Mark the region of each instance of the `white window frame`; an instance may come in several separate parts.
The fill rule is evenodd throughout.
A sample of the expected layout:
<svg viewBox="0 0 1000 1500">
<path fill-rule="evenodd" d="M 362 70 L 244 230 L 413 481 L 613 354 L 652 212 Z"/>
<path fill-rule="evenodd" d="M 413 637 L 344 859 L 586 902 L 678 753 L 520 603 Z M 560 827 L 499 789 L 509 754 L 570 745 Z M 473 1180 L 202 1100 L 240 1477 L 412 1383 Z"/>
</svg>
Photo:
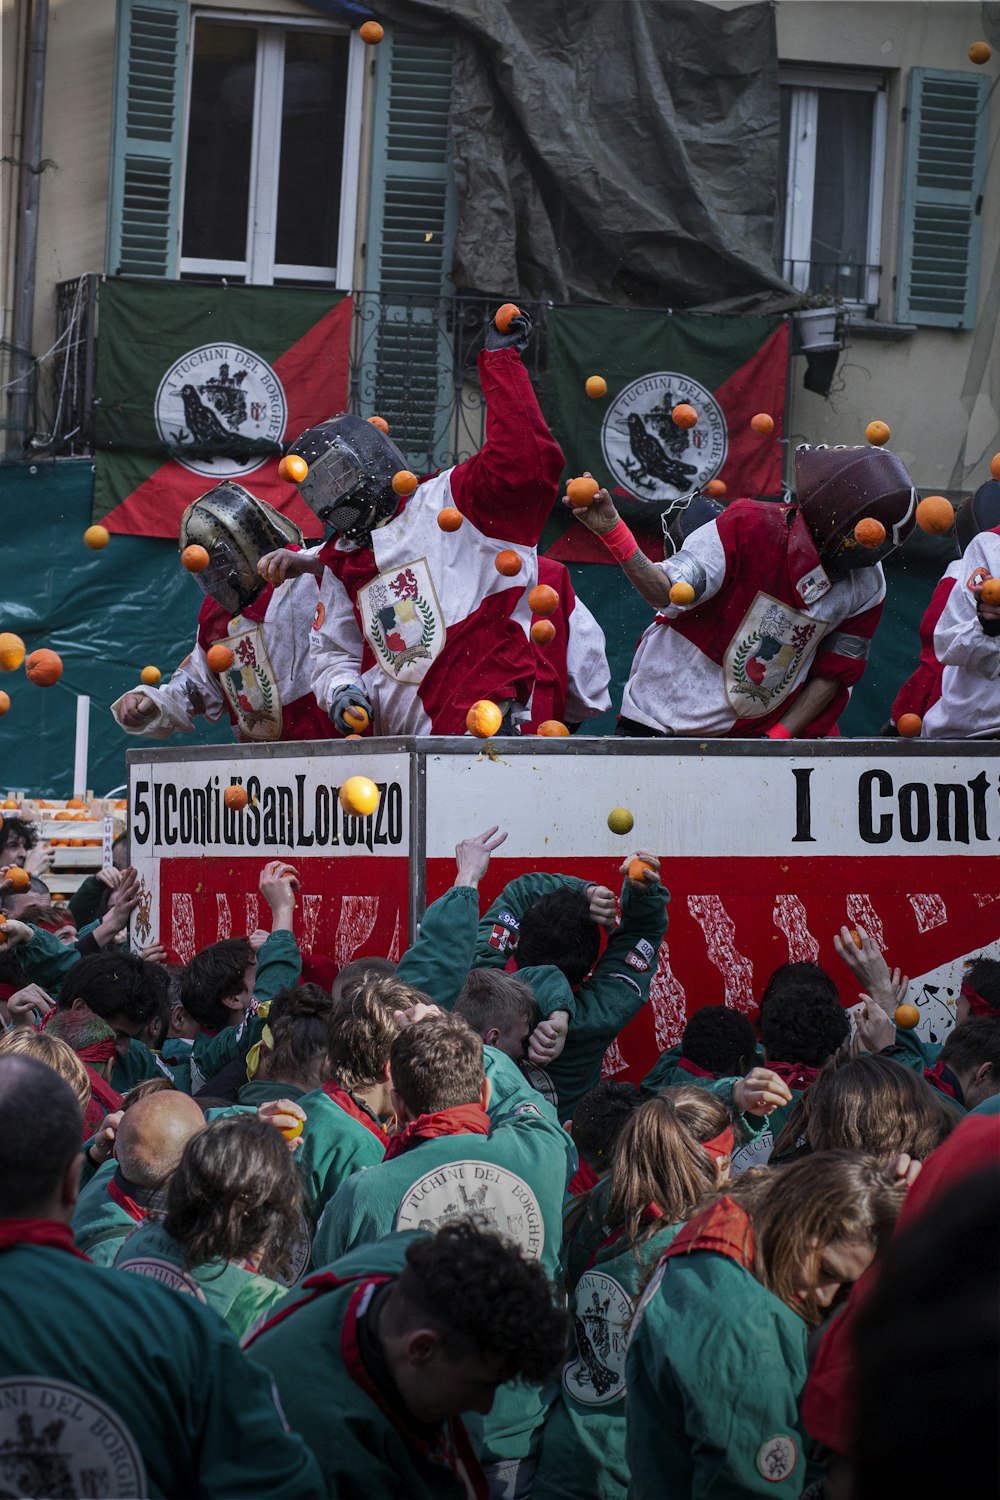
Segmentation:
<svg viewBox="0 0 1000 1500">
<path fill-rule="evenodd" d="M 887 81 L 884 75 L 873 73 L 781 67 L 779 85 L 791 88 L 789 132 L 789 149 L 783 253 L 785 278 L 802 291 L 808 290 L 811 254 L 819 96 L 819 89 L 852 90 L 874 94 L 866 257 L 867 271 L 864 300 L 846 299 L 849 307 L 875 307 L 879 300 L 881 233 L 884 188 L 887 109 Z"/>
<path fill-rule="evenodd" d="M 214 25 L 252 25 L 258 33 L 248 207 L 247 255 L 242 261 L 184 257 L 179 260 L 179 275 L 237 277 L 249 285 L 273 285 L 276 280 L 326 283 L 347 290 L 352 283 L 357 221 L 365 47 L 356 31 L 309 18 L 267 16 L 259 12 L 220 12 L 203 10 L 191 12 L 186 100 L 191 101 L 195 28 L 198 21 L 209 21 Z M 280 145 L 284 47 L 284 35 L 293 30 L 327 31 L 349 36 L 341 180 L 337 264 L 333 268 L 275 262 L 276 220 L 271 208 L 258 220 L 257 203 L 275 203 Z M 190 108 L 186 108 L 182 161 L 186 170 Z M 181 181 L 181 225 L 186 183 Z"/>
</svg>

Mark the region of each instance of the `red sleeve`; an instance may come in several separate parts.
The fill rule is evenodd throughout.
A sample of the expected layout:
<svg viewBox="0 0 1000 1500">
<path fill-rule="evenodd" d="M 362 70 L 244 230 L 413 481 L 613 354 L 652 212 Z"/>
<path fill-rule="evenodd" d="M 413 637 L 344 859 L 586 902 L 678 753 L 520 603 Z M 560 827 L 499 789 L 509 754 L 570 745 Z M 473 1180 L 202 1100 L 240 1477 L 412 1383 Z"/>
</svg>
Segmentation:
<svg viewBox="0 0 1000 1500">
<path fill-rule="evenodd" d="M 946 574 L 938 583 L 920 625 L 921 652 L 918 666 L 900 689 L 892 706 L 891 718 L 894 725 L 904 713 L 911 712 L 921 715 L 940 697 L 943 669 L 934 652 L 934 632 L 956 580 Z"/>
<path fill-rule="evenodd" d="M 852 686 L 860 680 L 867 666 L 870 643 L 880 619 L 884 604 L 884 595 L 878 602 L 860 613 L 843 621 L 822 641 L 809 673 L 809 680 L 819 677 L 836 680 L 846 687 Z"/>
<path fill-rule="evenodd" d="M 558 483 L 564 464 L 563 452 L 550 434 L 519 354 L 510 348 L 480 353 L 478 366 L 486 407 L 486 441 L 479 452 L 452 470 L 450 480 L 455 506 L 487 536 L 527 546 L 536 546 L 558 493 Z"/>
<path fill-rule="evenodd" d="M 875 1285 L 878 1271 L 873 1265 L 862 1276 L 851 1290 L 846 1305 L 825 1331 L 812 1364 L 803 1396 L 801 1411 L 804 1426 L 812 1438 L 841 1456 L 850 1452 L 856 1402 L 855 1383 L 854 1331 L 859 1310 Z"/>
</svg>

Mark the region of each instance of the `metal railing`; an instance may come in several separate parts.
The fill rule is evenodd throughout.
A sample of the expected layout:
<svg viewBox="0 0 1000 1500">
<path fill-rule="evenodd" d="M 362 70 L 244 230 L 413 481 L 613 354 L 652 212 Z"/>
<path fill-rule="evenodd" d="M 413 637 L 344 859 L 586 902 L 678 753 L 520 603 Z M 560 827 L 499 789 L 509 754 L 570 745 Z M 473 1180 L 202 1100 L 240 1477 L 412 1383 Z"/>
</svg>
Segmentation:
<svg viewBox="0 0 1000 1500">
<path fill-rule="evenodd" d="M 800 291 L 816 298 L 826 296 L 831 304 L 849 304 L 866 307 L 873 313 L 878 306 L 881 266 L 877 265 L 829 260 L 786 260 L 782 264 L 782 273 L 788 281 Z"/>
</svg>

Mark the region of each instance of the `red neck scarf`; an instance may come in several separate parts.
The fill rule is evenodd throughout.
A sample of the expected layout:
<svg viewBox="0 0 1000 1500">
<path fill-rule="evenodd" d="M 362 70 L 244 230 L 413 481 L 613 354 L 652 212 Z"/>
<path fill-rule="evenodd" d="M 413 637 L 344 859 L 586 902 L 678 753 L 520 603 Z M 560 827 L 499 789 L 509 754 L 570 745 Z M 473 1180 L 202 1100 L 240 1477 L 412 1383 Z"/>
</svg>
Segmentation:
<svg viewBox="0 0 1000 1500">
<path fill-rule="evenodd" d="M 85 1062 L 90 1083 L 92 1098 L 98 1102 L 103 1109 L 105 1114 L 112 1113 L 122 1109 L 123 1105 L 123 1098 L 98 1073 Z"/>
<path fill-rule="evenodd" d="M 125 1192 L 112 1177 L 107 1186 L 107 1195 L 137 1223 L 143 1221 L 149 1214 L 149 1208 L 140 1204 Z"/>
<path fill-rule="evenodd" d="M 479 1104 L 467 1104 L 420 1116 L 391 1138 L 385 1154 L 386 1161 L 404 1153 L 424 1140 L 453 1135 L 487 1135 L 490 1127 L 489 1117 Z"/>
<path fill-rule="evenodd" d="M 957 1080 L 945 1063 L 939 1060 L 933 1067 L 924 1070 L 924 1077 L 933 1086 L 957 1103 L 964 1105 L 964 1097 Z"/>
<path fill-rule="evenodd" d="M 373 1113 L 355 1099 L 351 1093 L 333 1081 L 327 1081 L 321 1090 L 346 1113 L 361 1124 L 371 1133 L 384 1144 L 388 1144 L 390 1138 L 382 1128 Z"/>
<path fill-rule="evenodd" d="M 24 1244 L 62 1249 L 89 1263 L 91 1259 L 75 1247 L 70 1226 L 53 1220 L 31 1218 L 0 1219 L 0 1252 Z"/>
<path fill-rule="evenodd" d="M 961 994 L 968 1001 L 971 1015 L 977 1017 L 997 1017 L 1000 1013 L 1000 1006 L 993 1005 L 972 989 L 967 981 L 963 981 L 961 988 Z"/>
<path fill-rule="evenodd" d="M 587 1162 L 581 1158 L 577 1171 L 569 1183 L 567 1191 L 572 1196 L 577 1196 L 593 1189 L 598 1183 L 600 1179 Z"/>
<path fill-rule="evenodd" d="M 751 1224 L 747 1213 L 728 1197 L 724 1197 L 689 1221 L 666 1251 L 663 1258 L 700 1251 L 708 1251 L 724 1255 L 752 1272 L 754 1256 L 754 1238 Z"/>
<path fill-rule="evenodd" d="M 676 1060 L 676 1066 L 694 1076 L 713 1079 L 717 1076 L 710 1071 L 702 1068 L 694 1063 L 689 1059 L 680 1055 Z"/>
<path fill-rule="evenodd" d="M 820 1066 L 807 1065 L 797 1062 L 774 1061 L 768 1058 L 766 1064 L 767 1068 L 778 1075 L 793 1090 L 806 1091 L 819 1075 L 822 1070 Z"/>
</svg>

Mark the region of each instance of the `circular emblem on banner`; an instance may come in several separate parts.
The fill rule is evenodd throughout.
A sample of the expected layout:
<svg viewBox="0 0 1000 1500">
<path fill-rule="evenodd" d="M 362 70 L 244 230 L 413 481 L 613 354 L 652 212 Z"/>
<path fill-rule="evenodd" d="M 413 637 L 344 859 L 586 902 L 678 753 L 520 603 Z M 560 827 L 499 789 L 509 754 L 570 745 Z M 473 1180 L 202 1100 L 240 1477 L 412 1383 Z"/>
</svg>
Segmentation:
<svg viewBox="0 0 1000 1500">
<path fill-rule="evenodd" d="M 17 1378 L 0 1381 L 0 1495 L 59 1496 L 144 1497 L 148 1495 L 145 1470 L 137 1444 L 121 1417 L 89 1392 L 65 1382 L 46 1379 Z"/>
<path fill-rule="evenodd" d="M 284 390 L 273 368 L 252 351 L 233 343 L 203 345 L 190 350 L 167 369 L 156 393 L 154 413 L 159 436 L 177 461 L 190 471 L 217 480 L 248 474 L 261 467 L 276 450 L 261 447 L 264 443 L 278 445 L 282 440 L 287 420 L 287 405 Z"/>
<path fill-rule="evenodd" d="M 203 1292 L 196 1282 L 171 1262 L 154 1257 L 142 1257 L 118 1264 L 117 1268 L 133 1274 L 144 1276 L 152 1279 L 171 1290 L 194 1297 L 205 1304 L 206 1300 Z"/>
<path fill-rule="evenodd" d="M 620 1284 L 612 1278 L 596 1271 L 589 1271 L 582 1276 L 575 1291 L 573 1314 L 578 1357 L 565 1365 L 563 1379 L 566 1392 L 587 1405 L 605 1405 L 623 1396 L 625 1389 L 625 1362 L 628 1344 L 627 1328 L 631 1310 L 630 1298 Z"/>
<path fill-rule="evenodd" d="M 413 1184 L 404 1197 L 397 1212 L 395 1231 L 418 1229 L 433 1232 L 444 1224 L 466 1219 L 515 1243 L 530 1258 L 538 1260 L 544 1247 L 545 1234 L 542 1213 L 534 1192 L 525 1181 L 510 1171 L 484 1161 L 469 1160 L 448 1163 Z"/>
<path fill-rule="evenodd" d="M 712 394 L 698 382 L 678 372 L 663 371 L 647 374 L 627 386 L 607 409 L 601 435 L 605 463 L 623 490 L 640 502 L 659 504 L 692 494 L 720 471 L 727 453 L 728 437 L 724 414 Z M 686 429 L 676 426 L 670 417 L 674 407 L 685 402 L 699 413 L 696 426 Z"/>
</svg>

